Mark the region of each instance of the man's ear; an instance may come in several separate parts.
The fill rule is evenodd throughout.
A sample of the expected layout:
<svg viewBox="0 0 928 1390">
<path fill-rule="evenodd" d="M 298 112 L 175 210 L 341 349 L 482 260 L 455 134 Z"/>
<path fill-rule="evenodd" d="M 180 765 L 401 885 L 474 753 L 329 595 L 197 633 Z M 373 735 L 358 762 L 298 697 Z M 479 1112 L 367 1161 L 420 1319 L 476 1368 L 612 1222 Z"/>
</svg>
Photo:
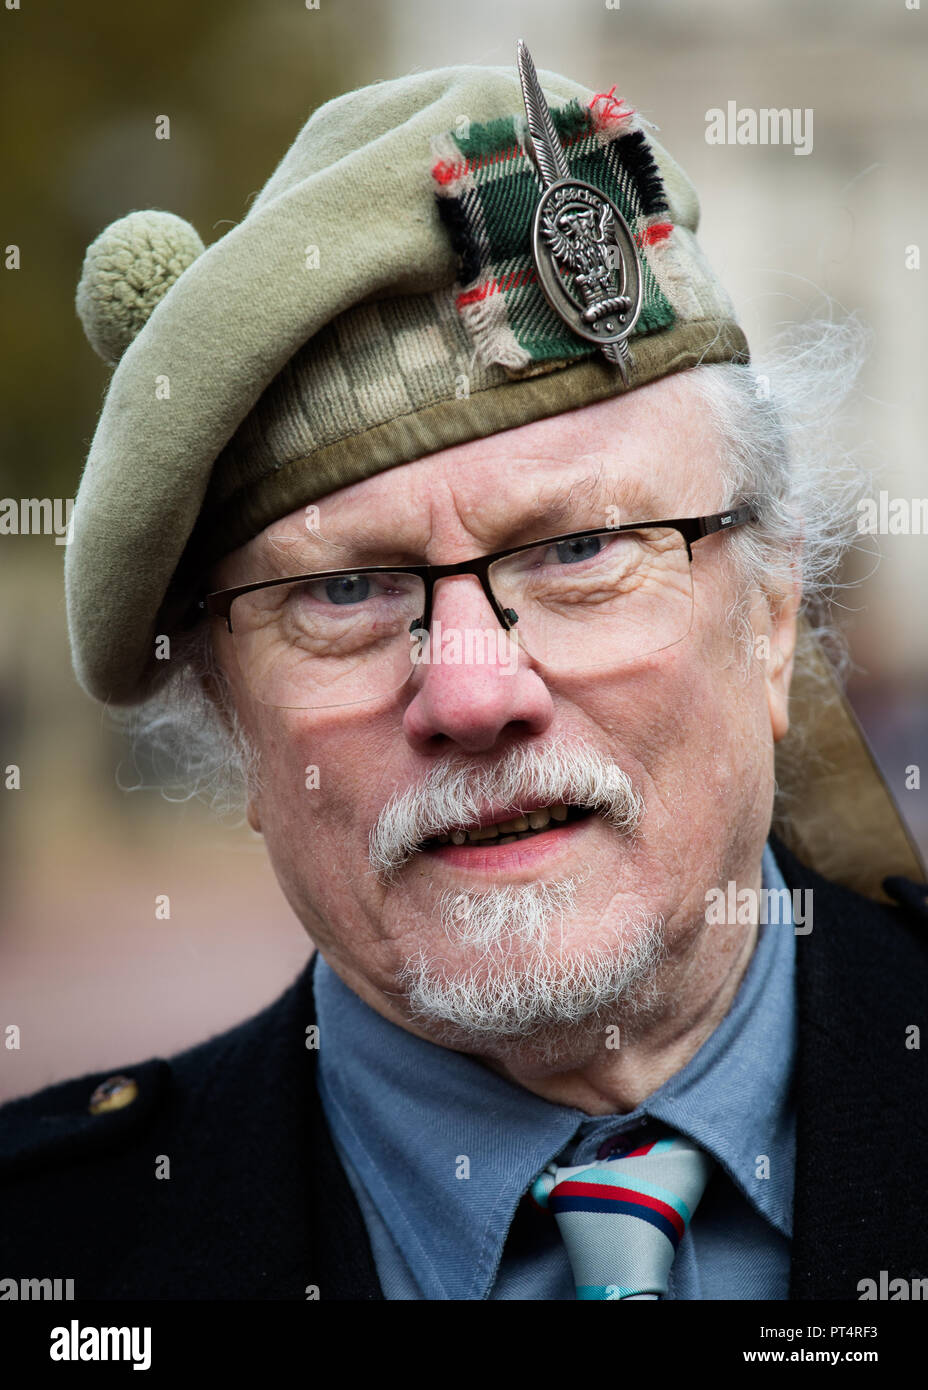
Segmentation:
<svg viewBox="0 0 928 1390">
<path fill-rule="evenodd" d="M 801 584 L 797 577 L 787 594 L 769 595 L 767 599 L 769 630 L 769 649 L 765 663 L 765 686 L 774 742 L 782 741 L 789 729 L 788 701 L 796 646 L 798 613 L 801 596 Z"/>
</svg>

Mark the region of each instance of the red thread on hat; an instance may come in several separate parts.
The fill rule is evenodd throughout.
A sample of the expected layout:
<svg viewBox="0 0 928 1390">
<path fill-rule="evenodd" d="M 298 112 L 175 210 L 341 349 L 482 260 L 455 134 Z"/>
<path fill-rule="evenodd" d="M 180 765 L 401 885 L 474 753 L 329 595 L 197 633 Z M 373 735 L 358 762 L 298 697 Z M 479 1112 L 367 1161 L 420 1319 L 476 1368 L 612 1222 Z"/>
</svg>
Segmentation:
<svg viewBox="0 0 928 1390">
<path fill-rule="evenodd" d="M 471 159 L 455 162 L 440 159 L 432 168 L 432 175 L 436 182 L 444 186 L 473 171 L 493 164 L 505 162 L 522 156 L 524 151 L 521 145 L 517 143 L 510 147 Z"/>
<path fill-rule="evenodd" d="M 615 83 L 607 93 L 597 93 L 588 104 L 593 117 L 594 124 L 598 130 L 607 130 L 630 118 L 634 113 L 634 108 L 621 109 L 624 105 L 624 99 L 614 97 Z M 599 101 L 605 103 L 600 111 L 594 109 Z"/>
<path fill-rule="evenodd" d="M 457 176 L 457 172 L 459 167 L 442 160 L 438 162 L 433 166 L 432 171 L 433 178 L 441 185 L 446 185 L 452 181 Z"/>
<path fill-rule="evenodd" d="M 459 311 L 471 304 L 482 301 L 490 295 L 510 290 L 535 281 L 538 277 L 533 267 L 527 270 L 515 271 L 501 279 L 494 278 L 459 294 L 456 299 L 456 305 Z"/>
<path fill-rule="evenodd" d="M 659 222 L 646 227 L 635 234 L 635 240 L 639 248 L 655 244 L 668 238 L 673 230 L 673 224 L 669 222 Z"/>
</svg>

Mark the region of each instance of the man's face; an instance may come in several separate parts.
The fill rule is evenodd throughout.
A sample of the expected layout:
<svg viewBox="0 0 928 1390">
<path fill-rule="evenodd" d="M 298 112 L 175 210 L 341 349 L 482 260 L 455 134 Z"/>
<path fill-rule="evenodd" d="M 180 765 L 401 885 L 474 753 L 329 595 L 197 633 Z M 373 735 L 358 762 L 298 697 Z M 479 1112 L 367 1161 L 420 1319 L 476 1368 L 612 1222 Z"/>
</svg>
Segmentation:
<svg viewBox="0 0 928 1390">
<path fill-rule="evenodd" d="M 769 639 L 770 659 L 745 662 L 725 616 L 737 596 L 727 539 L 716 534 L 693 546 L 693 624 L 683 641 L 623 665 L 551 671 L 522 652 L 516 667 L 485 661 L 422 664 L 398 691 L 363 703 L 324 709 L 278 708 L 255 700 L 242 675 L 229 634 L 217 623 L 214 638 L 246 733 L 259 754 L 262 780 L 249 805 L 249 820 L 263 834 L 282 890 L 324 956 L 346 983 L 384 1015 L 439 1041 L 489 1056 L 509 1056 L 521 1037 L 562 1048 L 570 1035 L 580 1048 L 584 1021 L 672 1013 L 677 988 L 708 998 L 744 946 L 745 927 L 705 924 L 706 890 L 731 880 L 755 888 L 773 804 L 773 742 L 785 732 L 793 606 L 773 610 L 758 596 L 751 611 L 755 632 Z M 720 441 L 687 372 L 603 403 L 428 456 L 324 497 L 309 541 L 314 571 L 358 564 L 452 563 L 545 537 L 609 524 L 615 507 L 620 523 L 711 514 L 723 507 Z M 482 819 L 510 820 L 518 809 L 593 801 L 597 809 L 578 819 L 554 819 L 530 838 L 435 846 L 407 842 L 423 806 L 430 839 L 455 827 L 462 791 L 476 791 Z M 307 529 L 302 508 L 223 560 L 210 577 L 216 589 L 267 577 L 267 555 Z M 491 630 L 499 626 L 475 576 L 439 580 L 431 618 L 445 630 Z M 352 550 L 363 528 L 364 555 Z"/>
</svg>

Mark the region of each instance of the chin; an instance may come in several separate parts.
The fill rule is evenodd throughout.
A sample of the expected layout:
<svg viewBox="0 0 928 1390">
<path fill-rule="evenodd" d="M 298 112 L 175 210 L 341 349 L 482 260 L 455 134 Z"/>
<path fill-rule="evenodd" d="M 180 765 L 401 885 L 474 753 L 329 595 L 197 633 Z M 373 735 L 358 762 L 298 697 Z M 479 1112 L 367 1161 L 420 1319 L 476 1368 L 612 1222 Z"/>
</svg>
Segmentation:
<svg viewBox="0 0 928 1390">
<path fill-rule="evenodd" d="M 546 940 L 527 943 L 510 939 L 483 943 L 481 950 L 466 949 L 468 961 L 458 964 L 446 950 L 440 961 L 422 951 L 406 960 L 395 981 L 411 1021 L 441 1045 L 510 1061 L 515 1058 L 549 1068 L 561 1059 L 565 1067 L 576 1065 L 578 1056 L 610 1045 L 609 1028 L 632 1027 L 659 1004 L 658 972 L 666 953 L 663 919 L 643 912 L 629 914 L 592 939 L 570 944 L 568 924 L 549 932 Z"/>
</svg>

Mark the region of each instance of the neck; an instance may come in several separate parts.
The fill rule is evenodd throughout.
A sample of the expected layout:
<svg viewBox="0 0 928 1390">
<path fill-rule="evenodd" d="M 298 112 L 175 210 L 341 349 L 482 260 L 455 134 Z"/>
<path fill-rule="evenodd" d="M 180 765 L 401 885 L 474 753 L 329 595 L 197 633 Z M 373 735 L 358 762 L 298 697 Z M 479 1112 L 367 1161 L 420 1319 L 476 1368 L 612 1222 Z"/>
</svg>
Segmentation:
<svg viewBox="0 0 928 1390">
<path fill-rule="evenodd" d="M 618 1046 L 603 1046 L 609 1024 L 598 1027 L 592 1047 L 585 1048 L 582 1058 L 567 1067 L 542 1067 L 535 1059 L 517 1054 L 481 1059 L 494 1070 L 546 1100 L 575 1108 L 594 1116 L 632 1111 L 691 1059 L 728 1013 L 758 940 L 756 922 L 737 929 L 738 934 L 723 944 L 704 927 L 690 951 L 667 960 L 657 973 L 658 1003 L 654 1011 L 626 1026 L 618 1019 Z"/>
</svg>

